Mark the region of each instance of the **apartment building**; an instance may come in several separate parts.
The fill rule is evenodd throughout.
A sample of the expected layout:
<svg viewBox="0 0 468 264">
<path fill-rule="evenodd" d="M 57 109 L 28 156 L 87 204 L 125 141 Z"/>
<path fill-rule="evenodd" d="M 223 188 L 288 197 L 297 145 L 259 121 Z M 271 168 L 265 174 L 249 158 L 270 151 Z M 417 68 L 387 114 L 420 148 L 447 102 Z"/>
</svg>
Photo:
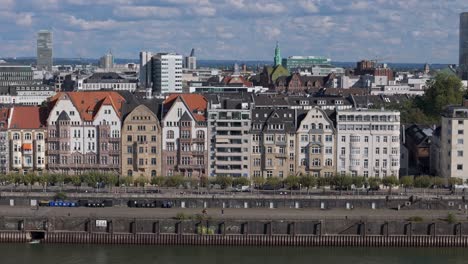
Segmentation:
<svg viewBox="0 0 468 264">
<path fill-rule="evenodd" d="M 325 111 L 318 107 L 316 107 L 306 112 L 300 121 L 296 133 L 297 150 L 296 157 L 297 164 L 296 165 L 298 174 L 329 177 L 333 176 L 336 172 L 335 166 L 336 162 L 336 131 L 333 122 Z"/>
<path fill-rule="evenodd" d="M 199 94 L 170 94 L 163 103 L 163 110 L 162 129 L 163 157 L 162 170 L 167 176 L 182 175 L 189 177 L 195 177 L 206 176 L 208 169 L 207 122 L 206 113 L 207 115 L 207 99 L 203 96 Z"/>
<path fill-rule="evenodd" d="M 47 158 L 49 172 L 69 174 L 80 174 L 85 171 L 98 170 L 104 172 L 118 173 L 120 169 L 121 115 L 121 107 L 125 99 L 119 93 L 110 91 L 91 91 L 87 92 L 62 92 L 53 97 L 49 105 L 50 111 L 47 121 L 48 142 L 47 147 Z"/>
<path fill-rule="evenodd" d="M 295 154 L 296 144 L 296 128 L 297 110 L 287 109 L 252 109 L 251 140 L 251 175 L 254 177 L 275 177 L 284 178 L 290 175 L 296 174 L 296 158 Z"/>
<path fill-rule="evenodd" d="M 151 77 L 153 87 L 152 88 L 154 94 L 182 93 L 182 55 L 171 53 L 158 53 L 152 57 L 151 63 L 152 75 L 152 79 Z"/>
<path fill-rule="evenodd" d="M 337 167 L 337 172 L 342 175 L 349 174 L 353 176 L 376 177 L 383 177 L 393 175 L 399 177 L 400 161 L 400 113 L 396 111 L 374 110 L 342 110 L 337 112 L 336 120 L 337 124 L 337 149 L 336 153 Z"/>
<path fill-rule="evenodd" d="M 10 151 L 9 150 L 10 161 L 10 170 L 23 174 L 31 172 L 41 172 L 46 169 L 46 162 L 45 158 L 46 154 L 46 147 L 45 143 L 46 135 L 46 130 L 43 121 L 44 114 L 42 114 L 44 110 L 37 106 L 14 106 L 10 111 L 8 122 L 8 132 Z"/>
<path fill-rule="evenodd" d="M 1 109 L 0 110 L 0 173 L 1 173 L 5 174 L 9 172 L 10 168 L 9 167 L 10 163 L 9 161 L 10 157 L 9 152 L 9 147 L 8 122 L 10 110 L 9 108 L 3 108 Z"/>
<path fill-rule="evenodd" d="M 129 176 L 138 177 L 142 176 L 149 179 L 152 177 L 161 176 L 162 146 L 160 119 L 162 101 L 157 99 L 143 101 L 138 104 L 124 104 L 123 109 L 121 146 L 121 174 Z"/>
<path fill-rule="evenodd" d="M 251 125 L 251 110 L 252 104 L 249 97 L 241 94 L 234 94 L 232 95 L 218 95 L 209 97 L 208 118 L 208 135 L 209 157 L 209 176 L 216 176 L 245 177 L 250 177 L 250 143 L 251 137 L 249 133 Z"/>
<path fill-rule="evenodd" d="M 448 178 L 453 177 L 461 178 L 465 181 L 468 177 L 468 165 L 464 164 L 466 160 L 465 152 L 468 154 L 468 144 L 464 144 L 468 141 L 467 133 L 468 135 L 468 108 L 463 106 L 453 106 L 447 108 L 442 115 L 440 132 L 440 136 L 438 138 L 440 149 L 438 157 L 438 161 L 439 162 L 437 171 L 440 176 Z M 437 161 L 435 160 L 431 162 L 437 163 Z"/>
</svg>

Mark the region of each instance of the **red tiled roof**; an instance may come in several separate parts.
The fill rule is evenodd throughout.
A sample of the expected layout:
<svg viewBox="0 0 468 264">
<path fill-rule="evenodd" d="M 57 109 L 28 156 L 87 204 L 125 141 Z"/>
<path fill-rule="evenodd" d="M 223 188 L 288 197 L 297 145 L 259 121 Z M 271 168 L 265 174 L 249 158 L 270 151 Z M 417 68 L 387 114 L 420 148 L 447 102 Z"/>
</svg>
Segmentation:
<svg viewBox="0 0 468 264">
<path fill-rule="evenodd" d="M 14 106 L 11 110 L 12 117 L 9 126 L 10 129 L 36 129 L 42 127 L 40 110 L 40 106 Z"/>
<path fill-rule="evenodd" d="M 53 105 L 60 98 L 65 94 L 68 95 L 74 105 L 77 109 L 81 117 L 85 121 L 92 121 L 102 105 L 112 105 L 112 106 L 120 118 L 122 102 L 126 100 L 118 92 L 110 91 L 87 91 L 85 92 L 61 92 L 56 94 L 51 100 Z"/>
<path fill-rule="evenodd" d="M 247 87 L 253 87 L 253 83 L 249 81 L 245 80 L 243 76 L 225 76 L 221 82 L 227 85 L 230 84 L 242 84 Z"/>
<path fill-rule="evenodd" d="M 197 121 L 206 121 L 205 112 L 206 114 L 207 106 L 207 99 L 203 96 L 199 94 L 170 94 L 166 99 L 163 104 L 165 109 L 169 110 L 172 105 L 175 101 L 176 99 L 180 97 L 185 103 L 194 117 Z M 202 114 L 198 114 L 198 112 L 204 113 Z"/>
</svg>

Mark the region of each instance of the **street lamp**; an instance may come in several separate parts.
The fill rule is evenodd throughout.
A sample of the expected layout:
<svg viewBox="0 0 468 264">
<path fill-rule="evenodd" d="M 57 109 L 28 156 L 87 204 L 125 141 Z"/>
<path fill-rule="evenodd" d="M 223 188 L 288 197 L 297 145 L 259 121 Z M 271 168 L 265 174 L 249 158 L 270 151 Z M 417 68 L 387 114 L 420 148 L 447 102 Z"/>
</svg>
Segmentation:
<svg viewBox="0 0 468 264">
<path fill-rule="evenodd" d="M 300 184 L 300 189 L 299 192 L 301 196 L 302 194 L 302 184 Z"/>
</svg>

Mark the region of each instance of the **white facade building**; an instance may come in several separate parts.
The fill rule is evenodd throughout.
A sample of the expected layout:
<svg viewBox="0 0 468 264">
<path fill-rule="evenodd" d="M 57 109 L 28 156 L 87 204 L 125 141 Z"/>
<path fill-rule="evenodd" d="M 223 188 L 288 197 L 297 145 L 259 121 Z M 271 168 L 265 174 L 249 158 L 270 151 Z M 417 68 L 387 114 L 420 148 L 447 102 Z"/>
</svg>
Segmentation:
<svg viewBox="0 0 468 264">
<path fill-rule="evenodd" d="M 464 163 L 466 162 L 466 154 L 468 154 L 468 108 L 460 106 L 461 107 L 449 107 L 446 112 L 442 114 L 440 137 L 440 142 L 439 164 L 438 168 L 440 176 L 447 178 L 454 177 L 462 178 L 464 181 L 468 179 L 468 165 Z"/>
<path fill-rule="evenodd" d="M 337 112 L 337 172 L 342 175 L 349 174 L 353 176 L 376 177 L 382 177 L 394 175 L 398 177 L 400 168 L 400 113 L 396 111 L 373 110 L 343 110 Z"/>
<path fill-rule="evenodd" d="M 152 71 L 153 93 L 158 94 L 178 93 L 182 93 L 182 56 L 174 53 L 159 53 L 152 57 Z"/>
</svg>

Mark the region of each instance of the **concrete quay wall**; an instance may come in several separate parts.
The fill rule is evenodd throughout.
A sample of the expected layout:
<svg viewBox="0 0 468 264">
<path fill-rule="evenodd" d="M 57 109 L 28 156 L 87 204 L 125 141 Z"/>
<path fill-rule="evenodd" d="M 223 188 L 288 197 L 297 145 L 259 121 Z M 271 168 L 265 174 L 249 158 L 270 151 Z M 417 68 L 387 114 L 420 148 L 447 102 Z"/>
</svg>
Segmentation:
<svg viewBox="0 0 468 264">
<path fill-rule="evenodd" d="M 261 208 L 334 209 L 390 209 L 413 210 L 417 209 L 440 210 L 464 210 L 468 209 L 468 196 L 395 196 L 389 195 L 363 196 L 324 196 L 292 195 L 274 196 L 262 195 L 258 196 L 254 195 L 167 195 L 141 194 L 94 194 L 79 193 L 68 195 L 67 200 L 82 200 L 97 201 L 112 200 L 114 206 L 127 206 L 128 201 L 132 200 L 142 202 L 154 203 L 156 207 L 161 207 L 163 203 L 170 202 L 175 208 Z M 0 192 L 0 205 L 11 205 L 28 206 L 42 200 L 52 200 L 54 193 L 30 193 Z"/>
</svg>

